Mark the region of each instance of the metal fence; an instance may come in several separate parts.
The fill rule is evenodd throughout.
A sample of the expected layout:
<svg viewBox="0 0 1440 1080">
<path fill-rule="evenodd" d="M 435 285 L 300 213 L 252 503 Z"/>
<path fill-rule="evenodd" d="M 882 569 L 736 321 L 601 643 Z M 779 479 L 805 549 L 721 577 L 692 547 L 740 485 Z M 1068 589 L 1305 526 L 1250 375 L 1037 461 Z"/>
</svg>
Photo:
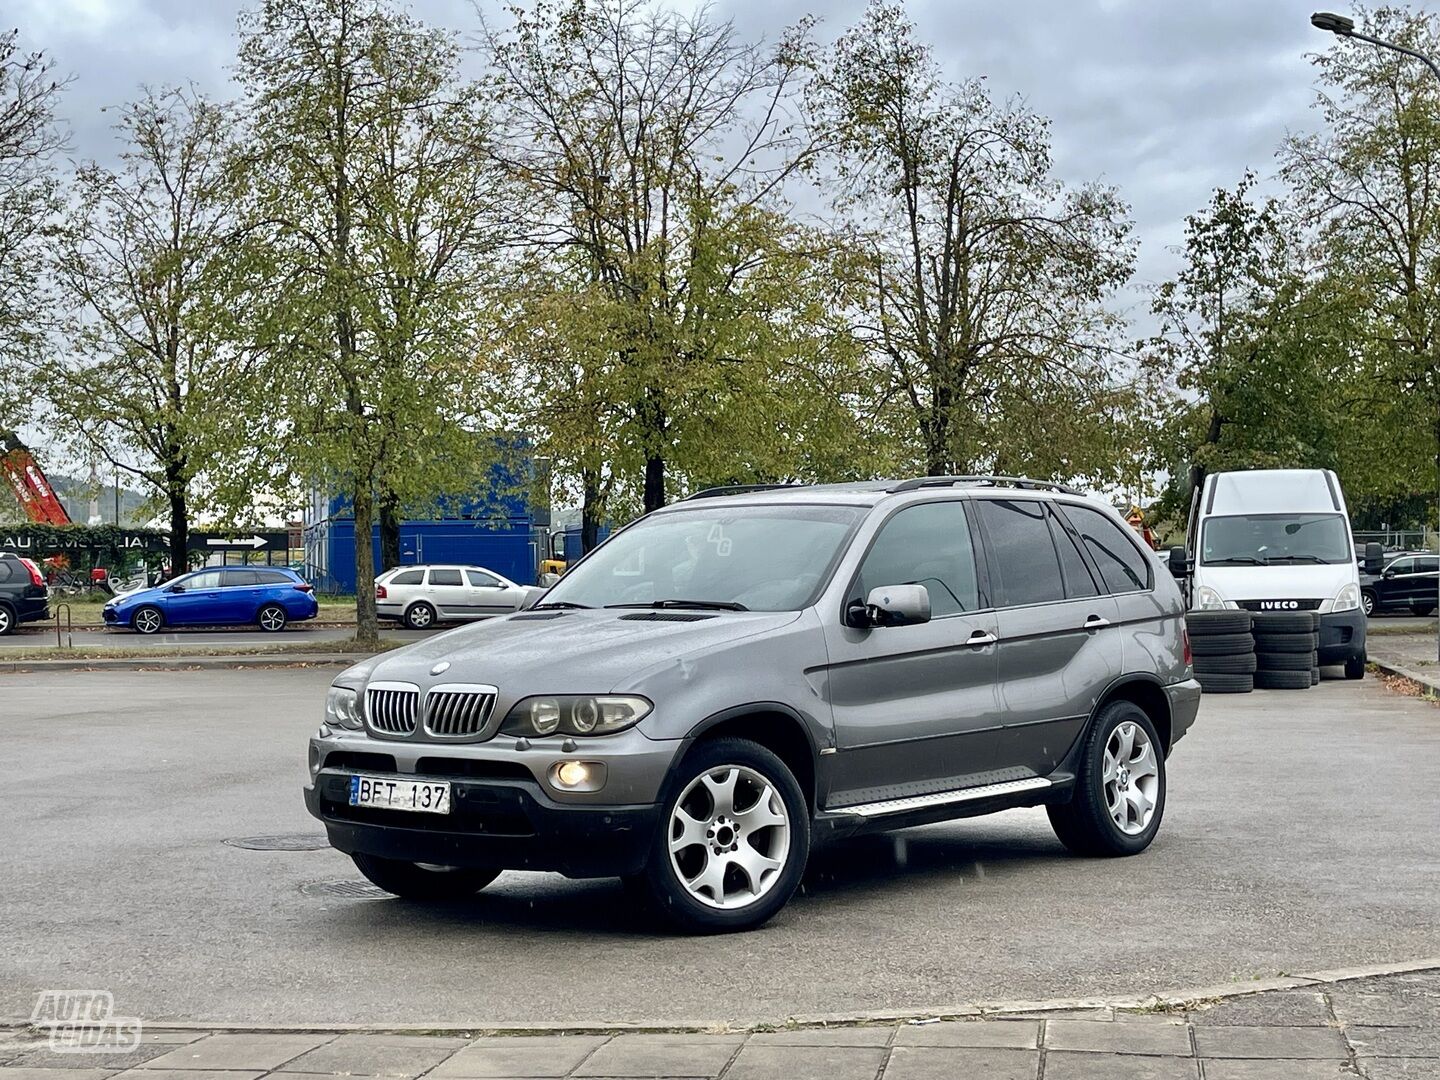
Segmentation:
<svg viewBox="0 0 1440 1080">
<path fill-rule="evenodd" d="M 1436 536 L 1435 530 L 1423 529 L 1421 530 L 1381 530 L 1357 531 L 1353 533 L 1356 548 L 1362 550 L 1365 543 L 1378 542 L 1388 551 L 1437 551 Z"/>
</svg>

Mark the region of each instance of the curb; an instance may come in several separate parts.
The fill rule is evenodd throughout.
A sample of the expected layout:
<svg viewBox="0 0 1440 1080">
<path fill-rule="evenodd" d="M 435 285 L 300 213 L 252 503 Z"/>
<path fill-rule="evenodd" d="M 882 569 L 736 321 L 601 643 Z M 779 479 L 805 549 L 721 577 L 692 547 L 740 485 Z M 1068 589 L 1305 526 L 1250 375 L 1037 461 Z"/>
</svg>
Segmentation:
<svg viewBox="0 0 1440 1080">
<path fill-rule="evenodd" d="M 61 660 L 5 661 L 0 654 L 0 674 L 7 674 L 42 671 L 94 671 L 111 670 L 132 671 L 233 668 L 270 668 L 277 667 L 349 665 L 367 657 L 365 653 L 342 654 L 315 653 L 311 654 L 278 653 L 257 655 L 239 654 L 212 656 L 169 655 L 152 658 L 104 658 Z"/>
<path fill-rule="evenodd" d="M 1279 990 L 1291 990 L 1369 978 L 1440 969 L 1440 956 L 1417 960 L 1334 969 L 1305 974 L 1182 989 L 1159 994 L 1040 1000 L 1001 1000 L 930 1009 L 860 1011 L 848 1013 L 794 1015 L 780 1022 L 602 1021 L 514 1023 L 451 1023 L 441 1022 L 376 1024 L 356 1023 L 278 1024 L 221 1023 L 196 1021 L 145 1022 L 145 1028 L 154 1031 L 237 1033 L 288 1033 L 381 1034 L 493 1036 L 649 1034 L 713 1034 L 748 1033 L 809 1028 L 843 1027 L 957 1019 L 985 1019 L 1085 1010 L 1156 1011 L 1187 1010 L 1224 1000 Z M 0 1032 L 44 1032 L 44 1025 L 0 1020 Z"/>
<path fill-rule="evenodd" d="M 1424 674 L 1403 666 L 1386 661 L 1372 658 L 1368 661 L 1378 670 L 1383 673 L 1405 679 L 1425 687 L 1440 694 L 1440 678 L 1430 674 Z"/>
</svg>

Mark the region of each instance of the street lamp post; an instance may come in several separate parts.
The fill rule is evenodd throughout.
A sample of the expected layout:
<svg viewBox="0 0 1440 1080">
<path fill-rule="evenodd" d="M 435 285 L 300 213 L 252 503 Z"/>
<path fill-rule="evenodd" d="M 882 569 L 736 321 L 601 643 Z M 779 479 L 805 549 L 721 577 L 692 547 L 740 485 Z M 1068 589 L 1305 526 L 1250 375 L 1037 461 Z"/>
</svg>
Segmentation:
<svg viewBox="0 0 1440 1080">
<path fill-rule="evenodd" d="M 1311 24 L 1320 30 L 1333 33 L 1339 37 L 1352 38 L 1420 60 L 1440 81 L 1440 64 L 1432 57 L 1422 52 L 1357 31 L 1353 19 L 1333 13 L 1317 12 L 1311 15 Z M 1440 551 L 1440 444 L 1436 448 L 1437 514 L 1437 551 Z M 1440 575 L 1437 575 L 1437 655 L 1440 655 Z M 1440 431 L 1440 419 L 1437 419 L 1436 431 Z M 1439 401 L 1436 409 L 1440 409 Z"/>
</svg>

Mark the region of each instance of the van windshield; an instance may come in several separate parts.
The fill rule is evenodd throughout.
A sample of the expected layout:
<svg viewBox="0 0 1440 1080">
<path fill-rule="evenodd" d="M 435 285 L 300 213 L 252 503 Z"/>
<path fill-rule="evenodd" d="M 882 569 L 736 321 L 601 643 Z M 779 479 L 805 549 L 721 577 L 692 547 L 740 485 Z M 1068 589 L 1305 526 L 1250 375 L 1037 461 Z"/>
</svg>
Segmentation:
<svg viewBox="0 0 1440 1080">
<path fill-rule="evenodd" d="M 1345 516 L 1337 514 L 1263 514 L 1210 517 L 1203 523 L 1200 563 L 1208 565 L 1250 565 L 1339 564 L 1351 561 L 1350 541 Z"/>
<path fill-rule="evenodd" d="M 798 610 L 811 602 L 864 511 L 859 507 L 754 505 L 743 507 L 711 506 L 654 514 L 625 529 L 571 570 L 543 597 L 537 607 L 684 607 L 766 611 Z"/>
</svg>

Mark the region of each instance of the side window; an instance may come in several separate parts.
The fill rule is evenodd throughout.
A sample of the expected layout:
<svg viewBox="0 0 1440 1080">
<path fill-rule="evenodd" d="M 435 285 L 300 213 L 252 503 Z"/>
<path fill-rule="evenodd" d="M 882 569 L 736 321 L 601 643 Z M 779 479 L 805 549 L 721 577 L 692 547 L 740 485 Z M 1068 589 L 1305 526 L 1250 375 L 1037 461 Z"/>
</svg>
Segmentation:
<svg viewBox="0 0 1440 1080">
<path fill-rule="evenodd" d="M 1016 606 L 1064 600 L 1065 590 L 1059 559 L 1046 516 L 1046 504 L 1039 500 L 977 499 L 986 533 L 992 576 L 997 577 L 1000 603 L 1005 606 Z"/>
<path fill-rule="evenodd" d="M 888 585 L 923 584 L 929 592 L 933 617 L 941 617 L 980 608 L 974 551 L 964 503 L 955 500 L 911 506 L 896 513 L 882 528 L 859 571 L 857 599 L 863 599 L 871 589 Z"/>
<path fill-rule="evenodd" d="M 0 583 L 5 583 L 17 577 L 13 570 L 19 565 L 16 560 L 8 559 L 0 559 Z"/>
<path fill-rule="evenodd" d="M 1097 596 L 1099 592 L 1093 577 L 1073 537 L 1055 516 L 1052 509 L 1050 517 L 1062 569 L 1067 598 L 1081 598 Z"/>
<path fill-rule="evenodd" d="M 459 569 L 430 569 L 429 574 L 429 584 L 433 586 L 458 586 L 462 584 L 461 573 Z"/>
<path fill-rule="evenodd" d="M 208 590 L 222 587 L 222 572 L 218 570 L 212 570 L 199 573 L 182 583 L 187 591 Z"/>
<path fill-rule="evenodd" d="M 1440 559 L 1433 557 L 1417 559 L 1419 565 L 1416 572 L 1433 574 L 1440 570 Z"/>
<path fill-rule="evenodd" d="M 399 585 L 418 585 L 422 583 L 424 575 L 424 571 L 420 570 L 408 570 L 397 574 L 390 579 L 390 584 Z"/>
<path fill-rule="evenodd" d="M 1060 503 L 1061 512 L 1081 536 L 1092 558 L 1099 569 L 1107 589 L 1110 593 L 1123 593 L 1149 589 L 1152 583 L 1150 564 L 1125 528 L 1100 511 L 1092 508 L 1074 504 Z"/>
<path fill-rule="evenodd" d="M 238 570 L 233 570 L 224 572 L 223 583 L 226 587 L 239 587 L 252 586 L 259 583 L 259 576 L 256 571 Z"/>
<path fill-rule="evenodd" d="M 1415 572 L 1415 560 L 1410 558 L 1398 559 L 1392 564 L 1390 569 L 1397 575 L 1409 574 Z"/>
<path fill-rule="evenodd" d="M 257 584 L 289 584 L 293 583 L 291 578 L 281 571 L 275 570 L 258 570 L 253 572 L 256 576 Z"/>
<path fill-rule="evenodd" d="M 494 588 L 500 586 L 500 581 L 492 575 L 480 571 L 469 570 L 465 572 L 471 587 L 484 588 Z"/>
</svg>

